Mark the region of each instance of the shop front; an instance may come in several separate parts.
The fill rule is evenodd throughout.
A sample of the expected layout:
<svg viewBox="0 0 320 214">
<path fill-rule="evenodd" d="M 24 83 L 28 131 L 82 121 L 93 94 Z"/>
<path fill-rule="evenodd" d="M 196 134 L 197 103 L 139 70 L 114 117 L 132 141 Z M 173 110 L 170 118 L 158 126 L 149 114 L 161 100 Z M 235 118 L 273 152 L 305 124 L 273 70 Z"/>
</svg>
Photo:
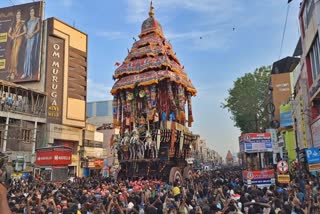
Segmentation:
<svg viewBox="0 0 320 214">
<path fill-rule="evenodd" d="M 56 146 L 54 147 L 49 147 L 36 149 L 36 159 L 34 171 L 34 176 L 47 182 L 59 182 L 66 181 L 69 177 L 69 170 L 68 165 L 71 164 L 72 156 L 72 149 L 68 147 L 60 146 Z"/>
<path fill-rule="evenodd" d="M 69 176 L 82 176 L 79 157 L 79 151 L 81 146 L 82 138 L 82 129 L 63 125 L 54 124 L 50 124 L 49 127 L 50 130 L 49 145 L 54 147 L 59 146 L 67 147 L 71 148 L 71 152 L 72 156 L 71 161 L 68 167 L 69 172 Z"/>
<path fill-rule="evenodd" d="M 88 177 L 101 176 L 103 172 L 104 166 L 104 159 L 90 158 L 89 157 L 87 167 L 84 168 L 84 177 Z"/>
</svg>

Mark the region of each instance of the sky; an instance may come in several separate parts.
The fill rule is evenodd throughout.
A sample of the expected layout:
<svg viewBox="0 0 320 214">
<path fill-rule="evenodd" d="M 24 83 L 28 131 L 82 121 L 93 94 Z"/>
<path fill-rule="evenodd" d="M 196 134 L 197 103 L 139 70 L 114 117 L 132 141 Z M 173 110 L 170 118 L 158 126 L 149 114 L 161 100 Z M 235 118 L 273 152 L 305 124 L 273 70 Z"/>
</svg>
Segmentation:
<svg viewBox="0 0 320 214">
<path fill-rule="evenodd" d="M 240 133 L 239 129 L 234 126 L 234 122 L 230 119 L 231 115 L 226 109 L 222 109 L 221 105 L 228 95 L 228 89 L 233 88 L 233 82 L 238 78 L 249 72 L 253 72 L 257 67 L 270 65 L 281 57 L 291 56 L 299 38 L 298 16 L 300 0 L 293 0 L 290 4 L 282 51 L 280 49 L 288 6 L 287 0 L 153 0 L 155 11 L 155 17 L 162 25 L 165 37 L 169 39 L 181 63 L 198 91 L 197 95 L 193 100 L 193 115 L 195 121 L 192 128 L 193 133 L 200 134 L 210 148 L 215 150 L 225 157 L 228 150 L 234 153 L 239 151 L 238 140 Z M 55 17 L 71 25 L 88 34 L 88 101 L 96 101 L 112 99 L 110 91 L 114 83 L 112 76 L 116 68 L 114 62 L 123 62 L 127 54 L 127 48 L 131 49 L 133 42 L 133 37 L 138 38 L 142 23 L 148 16 L 150 0 L 46 0 L 45 5 L 45 18 Z M 16 4 L 32 2 L 23 0 L 0 0 L 0 7 L 6 7 Z"/>
</svg>

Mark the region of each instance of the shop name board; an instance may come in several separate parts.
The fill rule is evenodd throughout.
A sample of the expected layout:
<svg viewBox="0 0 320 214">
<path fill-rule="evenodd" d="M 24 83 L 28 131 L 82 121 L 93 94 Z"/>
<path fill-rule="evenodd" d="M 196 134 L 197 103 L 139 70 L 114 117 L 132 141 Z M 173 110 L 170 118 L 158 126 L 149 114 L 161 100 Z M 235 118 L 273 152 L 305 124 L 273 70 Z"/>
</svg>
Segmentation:
<svg viewBox="0 0 320 214">
<path fill-rule="evenodd" d="M 40 161 L 45 160 L 71 160 L 71 157 L 69 156 L 63 156 L 55 155 L 54 157 L 50 156 L 45 156 L 39 157 L 36 159 Z"/>
<path fill-rule="evenodd" d="M 59 72 L 60 66 L 59 64 L 60 52 L 61 49 L 59 44 L 54 43 L 53 46 L 54 51 L 53 52 L 52 56 L 54 60 L 52 63 L 52 70 L 51 68 L 52 74 L 52 80 L 51 87 L 52 91 L 50 95 L 52 99 L 51 104 L 51 106 L 56 107 L 58 110 L 57 103 L 57 99 L 56 101 L 57 96 L 58 80 L 58 76 L 57 76 Z"/>
<path fill-rule="evenodd" d="M 48 36 L 48 43 L 47 66 L 47 82 L 48 104 L 48 110 L 47 108 L 49 122 L 56 123 L 61 123 L 62 117 L 62 111 L 63 89 L 63 80 L 64 58 L 64 40 L 53 36 Z"/>
<path fill-rule="evenodd" d="M 72 160 L 72 152 L 70 151 L 37 151 L 36 156 L 36 165 L 49 166 L 63 165 L 67 165 L 71 164 Z"/>
</svg>

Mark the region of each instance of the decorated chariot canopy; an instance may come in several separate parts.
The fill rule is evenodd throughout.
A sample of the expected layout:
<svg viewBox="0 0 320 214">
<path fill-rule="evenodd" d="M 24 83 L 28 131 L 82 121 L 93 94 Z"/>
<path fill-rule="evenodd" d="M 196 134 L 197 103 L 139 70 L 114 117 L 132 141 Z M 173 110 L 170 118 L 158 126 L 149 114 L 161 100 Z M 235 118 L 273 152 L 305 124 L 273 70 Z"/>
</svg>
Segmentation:
<svg viewBox="0 0 320 214">
<path fill-rule="evenodd" d="M 184 125 L 187 121 L 190 127 L 193 120 L 191 102 L 191 97 L 196 95 L 197 91 L 188 77 L 183 67 L 178 60 L 170 42 L 164 36 L 161 24 L 154 18 L 154 9 L 151 1 L 149 16 L 142 24 L 139 40 L 135 41 L 130 51 L 128 49 L 128 55 L 115 71 L 113 78 L 116 80 L 111 92 L 114 97 L 113 107 L 114 123 L 117 126 L 127 126 L 131 123 L 137 124 L 168 120 L 174 121 Z M 188 120 L 185 114 L 186 108 L 185 108 L 187 102 L 188 106 Z"/>
</svg>

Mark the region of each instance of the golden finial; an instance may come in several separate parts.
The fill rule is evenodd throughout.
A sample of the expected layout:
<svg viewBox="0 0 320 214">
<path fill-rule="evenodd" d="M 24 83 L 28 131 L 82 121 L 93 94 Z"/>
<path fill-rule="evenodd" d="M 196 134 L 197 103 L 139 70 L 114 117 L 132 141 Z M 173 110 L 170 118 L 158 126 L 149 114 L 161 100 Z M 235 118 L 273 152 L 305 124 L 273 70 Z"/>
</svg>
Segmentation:
<svg viewBox="0 0 320 214">
<path fill-rule="evenodd" d="M 153 5 L 152 0 L 151 0 L 150 7 L 149 15 L 150 17 L 154 17 L 154 9 Z"/>
</svg>

